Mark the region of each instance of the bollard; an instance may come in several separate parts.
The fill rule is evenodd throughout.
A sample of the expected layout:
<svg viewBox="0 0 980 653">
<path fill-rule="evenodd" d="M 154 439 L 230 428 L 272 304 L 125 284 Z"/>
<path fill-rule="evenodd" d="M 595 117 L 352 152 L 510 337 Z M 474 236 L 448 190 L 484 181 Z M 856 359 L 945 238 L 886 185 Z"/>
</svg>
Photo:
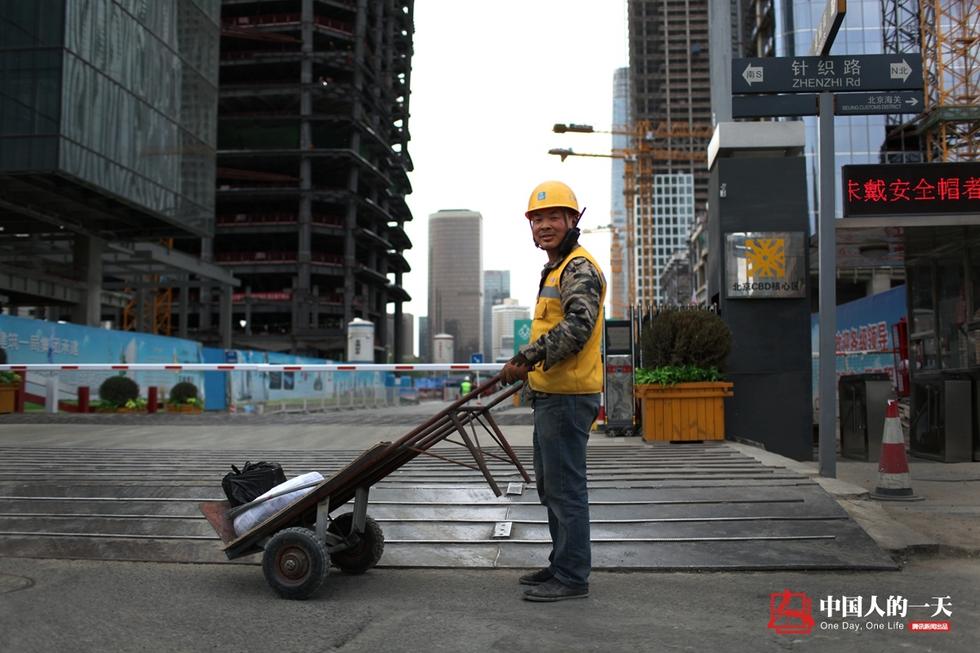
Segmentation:
<svg viewBox="0 0 980 653">
<path fill-rule="evenodd" d="M 46 380 L 46 387 L 45 410 L 46 413 L 54 414 L 58 413 L 58 402 L 59 380 L 57 374 L 51 374 Z"/>
<path fill-rule="evenodd" d="M 19 371 L 20 381 L 19 387 L 15 392 L 15 396 L 14 403 L 15 401 L 14 412 L 17 413 L 24 413 L 24 406 L 26 390 L 26 371 Z"/>
<path fill-rule="evenodd" d="M 90 413 L 90 388 L 87 386 L 78 386 L 78 413 Z"/>
<path fill-rule="evenodd" d="M 151 386 L 148 388 L 147 403 L 147 412 L 151 414 L 158 412 L 158 386 Z"/>
</svg>

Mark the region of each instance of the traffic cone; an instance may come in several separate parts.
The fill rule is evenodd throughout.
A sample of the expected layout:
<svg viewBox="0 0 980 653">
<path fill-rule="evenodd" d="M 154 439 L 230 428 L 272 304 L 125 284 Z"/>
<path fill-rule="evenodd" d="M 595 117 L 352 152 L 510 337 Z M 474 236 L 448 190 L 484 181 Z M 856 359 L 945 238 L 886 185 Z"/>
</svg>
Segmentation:
<svg viewBox="0 0 980 653">
<path fill-rule="evenodd" d="M 870 496 L 875 499 L 882 500 L 916 501 L 924 498 L 915 495 L 912 491 L 903 435 L 898 412 L 898 403 L 894 400 L 889 400 L 884 425 L 879 461 L 877 486 Z"/>
<path fill-rule="evenodd" d="M 605 409 L 604 405 L 600 404 L 596 420 L 595 419 L 591 426 L 590 431 L 596 431 L 600 432 L 604 430 L 605 426 Z"/>
</svg>

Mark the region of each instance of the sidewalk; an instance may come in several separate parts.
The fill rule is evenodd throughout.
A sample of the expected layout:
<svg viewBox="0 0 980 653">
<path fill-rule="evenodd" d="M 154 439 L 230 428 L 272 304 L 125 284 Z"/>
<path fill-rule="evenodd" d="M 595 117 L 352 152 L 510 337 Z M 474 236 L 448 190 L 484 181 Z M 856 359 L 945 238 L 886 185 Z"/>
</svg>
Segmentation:
<svg viewBox="0 0 980 653">
<path fill-rule="evenodd" d="M 878 482 L 878 463 L 839 459 L 836 464 L 837 478 L 820 477 L 817 462 L 800 462 L 741 443 L 728 442 L 729 446 L 766 464 L 782 466 L 812 478 L 837 500 L 840 504 L 882 548 L 903 559 L 913 555 L 943 555 L 980 557 L 980 462 L 948 464 L 909 457 L 912 489 L 922 501 L 880 501 L 868 497 Z"/>
</svg>

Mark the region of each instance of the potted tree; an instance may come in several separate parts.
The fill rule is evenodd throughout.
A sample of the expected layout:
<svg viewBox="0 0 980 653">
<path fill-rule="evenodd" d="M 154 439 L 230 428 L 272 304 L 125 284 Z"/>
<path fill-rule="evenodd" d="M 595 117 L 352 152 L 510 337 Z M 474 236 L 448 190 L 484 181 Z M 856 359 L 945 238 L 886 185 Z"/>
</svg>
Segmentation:
<svg viewBox="0 0 980 653">
<path fill-rule="evenodd" d="M 731 331 L 718 315 L 706 310 L 668 309 L 661 311 L 645 324 L 640 336 L 643 366 L 636 371 L 634 388 L 641 405 L 643 437 L 645 441 L 680 441 L 721 440 L 725 438 L 723 398 L 733 396 L 732 383 L 723 380 L 724 365 L 731 348 Z"/>
</svg>

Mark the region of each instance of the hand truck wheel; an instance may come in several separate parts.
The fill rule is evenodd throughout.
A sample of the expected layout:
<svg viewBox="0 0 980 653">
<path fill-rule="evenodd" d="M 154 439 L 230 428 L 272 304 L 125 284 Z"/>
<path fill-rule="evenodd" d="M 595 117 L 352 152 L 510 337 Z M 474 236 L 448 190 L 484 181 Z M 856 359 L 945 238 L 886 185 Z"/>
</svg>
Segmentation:
<svg viewBox="0 0 980 653">
<path fill-rule="evenodd" d="M 351 574 L 360 574 L 375 566 L 382 556 L 384 548 L 384 536 L 380 525 L 370 517 L 366 517 L 364 533 L 359 535 L 359 541 L 350 548 L 335 551 L 331 557 L 332 563 L 346 573 Z M 347 537 L 351 532 L 353 521 L 353 513 L 349 512 L 340 515 L 331 521 L 328 527 L 330 532 L 341 537 Z"/>
<path fill-rule="evenodd" d="M 323 542 L 318 541 L 313 531 L 305 528 L 289 528 L 278 532 L 269 541 L 265 548 L 262 564 L 264 575 L 269 585 L 283 598 L 297 600 L 306 599 L 319 589 L 328 573 L 329 557 Z"/>
</svg>

